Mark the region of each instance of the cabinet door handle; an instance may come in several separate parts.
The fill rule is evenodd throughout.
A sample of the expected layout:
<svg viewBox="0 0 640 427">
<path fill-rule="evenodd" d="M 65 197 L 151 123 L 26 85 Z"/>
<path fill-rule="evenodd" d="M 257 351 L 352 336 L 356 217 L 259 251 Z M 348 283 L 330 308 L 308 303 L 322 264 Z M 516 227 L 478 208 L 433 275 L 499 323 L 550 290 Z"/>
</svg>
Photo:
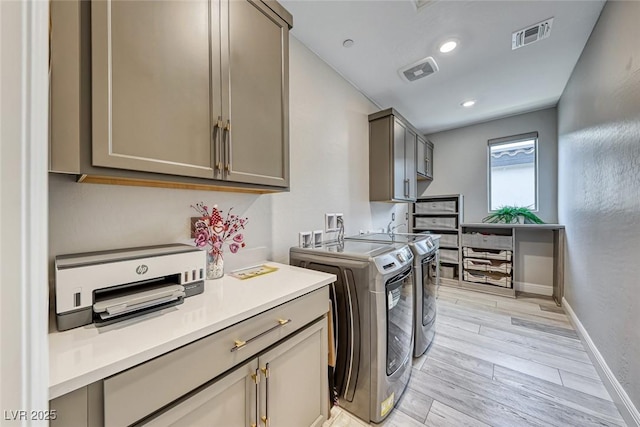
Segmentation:
<svg viewBox="0 0 640 427">
<path fill-rule="evenodd" d="M 221 143 L 219 140 L 219 134 L 223 127 L 223 123 L 219 118 L 214 125 L 213 133 L 214 147 L 215 162 L 214 160 L 214 168 L 218 170 L 218 171 L 222 171 L 223 166 L 222 159 L 222 154 Z"/>
<path fill-rule="evenodd" d="M 257 427 L 259 421 L 258 420 L 260 410 L 259 406 L 260 398 L 260 385 L 259 387 L 260 379 L 260 374 L 258 369 L 256 369 L 254 374 L 252 374 L 252 377 L 254 377 L 256 397 L 255 395 L 255 423 L 252 423 L 252 427 Z"/>
<path fill-rule="evenodd" d="M 233 347 L 229 351 L 234 352 L 244 347 L 249 343 L 261 337 L 282 327 L 291 322 L 291 319 L 279 319 L 278 324 L 255 336 L 245 341 L 240 340 L 236 340 Z"/>
<path fill-rule="evenodd" d="M 405 187 L 405 197 L 409 197 L 410 189 L 410 181 L 409 179 L 405 179 L 404 181 Z"/>
<path fill-rule="evenodd" d="M 228 174 L 231 170 L 232 158 L 232 150 L 230 140 L 230 135 L 231 127 L 230 122 L 228 119 L 224 128 L 224 139 L 225 149 L 226 155 L 225 170 Z"/>
<path fill-rule="evenodd" d="M 265 377 L 265 415 L 261 417 L 261 419 L 266 427 L 269 427 L 269 377 L 270 379 L 269 370 L 269 363 L 267 363 L 264 368 L 260 368 Z"/>
</svg>

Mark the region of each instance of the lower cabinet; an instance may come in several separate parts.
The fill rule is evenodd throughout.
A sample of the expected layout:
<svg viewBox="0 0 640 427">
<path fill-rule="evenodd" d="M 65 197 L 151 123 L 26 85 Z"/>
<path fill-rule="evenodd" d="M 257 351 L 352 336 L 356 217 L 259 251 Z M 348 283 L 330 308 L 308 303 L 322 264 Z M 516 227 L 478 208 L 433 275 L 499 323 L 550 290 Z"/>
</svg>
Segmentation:
<svg viewBox="0 0 640 427">
<path fill-rule="evenodd" d="M 214 382 L 163 413 L 141 425 L 152 426 L 212 426 L 245 427 L 256 424 L 258 385 L 254 381 L 258 374 L 258 360 L 254 359 L 233 371 L 221 379 Z"/>
<path fill-rule="evenodd" d="M 195 392 L 153 418 L 139 425 L 158 427 L 200 425 L 235 427 L 259 426 L 286 427 L 321 426 L 326 418 L 328 409 L 327 378 L 327 332 L 326 319 L 322 319 L 258 357 L 235 369 L 223 377 Z"/>
<path fill-rule="evenodd" d="M 51 400 L 49 407 L 57 412 L 59 418 L 51 423 L 52 427 L 97 427 L 150 426 L 293 427 L 320 426 L 329 416 L 327 311 L 329 307 L 329 289 L 325 286 L 205 337 L 128 369 Z"/>
<path fill-rule="evenodd" d="M 321 426 L 328 415 L 327 336 L 326 320 L 325 319 L 267 352 L 259 358 L 260 372 L 263 376 L 260 385 L 260 421 L 268 421 L 267 425 L 272 427 Z"/>
</svg>

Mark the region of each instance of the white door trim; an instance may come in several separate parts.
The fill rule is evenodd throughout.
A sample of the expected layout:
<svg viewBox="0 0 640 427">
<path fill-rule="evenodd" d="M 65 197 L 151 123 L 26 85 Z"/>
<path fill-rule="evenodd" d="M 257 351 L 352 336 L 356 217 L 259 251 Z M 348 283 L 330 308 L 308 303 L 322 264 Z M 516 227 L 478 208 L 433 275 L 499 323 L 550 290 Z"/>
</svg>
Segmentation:
<svg viewBox="0 0 640 427">
<path fill-rule="evenodd" d="M 48 425 L 36 411 L 46 411 L 48 407 L 49 360 L 48 349 L 48 100 L 48 59 L 49 1 L 0 1 L 0 177 L 0 257 L 1 263 L 0 282 L 0 416 L 4 420 L 8 417 L 19 418 L 10 425 Z"/>
</svg>

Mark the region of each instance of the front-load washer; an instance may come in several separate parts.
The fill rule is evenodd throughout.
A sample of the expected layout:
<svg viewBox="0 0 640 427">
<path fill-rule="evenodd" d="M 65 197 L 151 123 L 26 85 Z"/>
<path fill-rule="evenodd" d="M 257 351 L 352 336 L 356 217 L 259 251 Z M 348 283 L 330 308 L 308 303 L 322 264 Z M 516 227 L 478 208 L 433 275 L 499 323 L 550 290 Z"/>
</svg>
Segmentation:
<svg viewBox="0 0 640 427">
<path fill-rule="evenodd" d="M 431 235 L 404 233 L 393 234 L 383 233 L 368 233 L 348 237 L 344 240 L 351 241 L 365 241 L 392 244 L 407 244 L 415 256 L 413 263 L 415 280 L 414 325 L 414 356 L 418 357 L 425 353 L 435 337 L 435 323 L 437 311 L 436 299 L 439 282 L 438 255 L 438 247 L 439 239 L 433 239 Z"/>
<path fill-rule="evenodd" d="M 336 274 L 337 281 L 331 285 L 330 294 L 333 314 L 336 363 L 333 379 L 340 406 L 367 422 L 379 423 L 389 414 L 404 392 L 411 374 L 411 357 L 413 350 L 413 317 L 414 291 L 413 254 L 406 245 L 393 245 L 370 242 L 343 241 L 326 243 L 317 247 L 305 248 L 294 247 L 290 249 L 290 265 Z"/>
</svg>

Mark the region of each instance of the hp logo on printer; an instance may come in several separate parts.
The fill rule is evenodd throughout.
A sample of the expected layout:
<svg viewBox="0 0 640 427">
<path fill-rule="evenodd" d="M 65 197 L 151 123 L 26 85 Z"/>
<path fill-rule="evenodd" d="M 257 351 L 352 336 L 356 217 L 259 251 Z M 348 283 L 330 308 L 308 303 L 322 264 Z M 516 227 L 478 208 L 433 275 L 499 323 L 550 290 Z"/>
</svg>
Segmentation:
<svg viewBox="0 0 640 427">
<path fill-rule="evenodd" d="M 136 272 L 138 275 L 142 275 L 146 273 L 148 270 L 148 266 L 143 264 L 141 265 L 140 265 L 136 268 Z"/>
</svg>

